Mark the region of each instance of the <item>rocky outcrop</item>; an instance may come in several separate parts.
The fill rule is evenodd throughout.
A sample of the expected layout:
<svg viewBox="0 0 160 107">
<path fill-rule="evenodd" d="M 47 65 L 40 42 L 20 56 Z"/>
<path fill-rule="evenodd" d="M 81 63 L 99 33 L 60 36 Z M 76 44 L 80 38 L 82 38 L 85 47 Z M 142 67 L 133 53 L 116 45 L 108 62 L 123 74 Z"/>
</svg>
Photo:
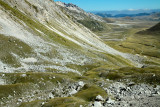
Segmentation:
<svg viewBox="0 0 160 107">
<path fill-rule="evenodd" d="M 86 12 L 82 9 L 75 5 L 71 3 L 67 4 L 59 1 L 55 3 L 61 7 L 64 12 L 65 10 L 66 15 L 67 14 L 76 20 L 86 20 L 87 19 L 94 20 L 102 22 L 105 22 L 105 20 L 103 20 L 103 18 L 99 16 L 95 15 L 91 13 Z"/>
<path fill-rule="evenodd" d="M 151 86 L 153 85 L 141 84 L 136 84 L 133 82 L 127 83 L 127 84 L 119 82 L 116 82 L 112 84 L 108 87 L 106 88 L 103 88 L 107 91 L 106 92 L 113 97 L 113 100 L 107 100 L 105 106 L 108 107 L 127 107 L 131 106 L 132 107 L 136 107 L 140 106 L 144 107 L 148 106 L 157 107 L 160 105 L 159 101 L 160 95 L 160 86 L 158 85 L 155 87 Z"/>
</svg>

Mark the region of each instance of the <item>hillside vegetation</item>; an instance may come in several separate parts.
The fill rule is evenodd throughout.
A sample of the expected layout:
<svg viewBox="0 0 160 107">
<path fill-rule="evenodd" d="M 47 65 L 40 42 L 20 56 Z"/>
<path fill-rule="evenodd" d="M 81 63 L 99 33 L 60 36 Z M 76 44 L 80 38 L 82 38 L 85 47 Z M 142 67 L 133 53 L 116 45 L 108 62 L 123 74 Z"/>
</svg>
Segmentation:
<svg viewBox="0 0 160 107">
<path fill-rule="evenodd" d="M 104 106 L 108 107 L 109 105 L 114 106 L 126 104 L 128 99 L 124 96 L 121 95 L 122 89 L 126 95 L 131 94 L 131 96 L 142 97 L 146 99 L 156 90 L 157 92 L 153 98 L 156 103 L 150 103 L 151 106 L 159 103 L 157 96 L 159 95 L 159 84 L 160 72 L 159 65 L 160 67 L 159 54 L 159 41 L 158 36 L 149 35 L 145 36 L 141 34 L 135 34 L 140 29 L 130 29 L 122 28 L 114 23 L 107 23 L 106 19 L 100 17 L 86 12 L 72 4 L 57 3 L 51 0 L 0 0 L 0 78 L 0 106 L 5 107 L 82 107 L 80 106 L 89 107 Z M 123 34 L 132 34 L 132 36 L 126 36 L 127 38 L 123 41 L 107 41 L 105 37 L 106 33 L 113 37 L 124 38 Z M 140 94 L 134 94 L 134 92 L 139 93 L 139 90 L 135 87 L 139 87 L 147 91 Z M 137 104 L 135 99 L 131 104 Z M 123 32 L 115 32 L 115 31 L 125 30 Z M 149 43 L 153 43 L 148 45 L 149 38 L 151 38 Z M 120 98 L 123 102 L 118 102 Z M 143 53 L 142 50 L 140 46 L 143 46 Z M 78 16 L 80 12 L 82 16 Z M 146 49 L 150 46 L 150 50 Z M 132 54 L 132 50 L 136 50 Z M 131 91 L 127 89 L 131 87 Z M 117 82 L 116 88 L 114 87 Z M 148 103 L 147 100 L 143 101 Z M 127 85 L 131 83 L 133 85 Z"/>
</svg>

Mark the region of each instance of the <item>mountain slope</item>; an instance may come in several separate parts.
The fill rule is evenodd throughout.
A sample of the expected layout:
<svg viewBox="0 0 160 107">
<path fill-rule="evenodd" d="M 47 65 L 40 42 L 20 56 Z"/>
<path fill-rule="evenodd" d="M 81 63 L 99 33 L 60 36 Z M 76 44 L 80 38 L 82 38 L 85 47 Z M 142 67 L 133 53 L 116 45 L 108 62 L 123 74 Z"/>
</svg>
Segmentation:
<svg viewBox="0 0 160 107">
<path fill-rule="evenodd" d="M 24 56 L 16 53 L 10 53 L 10 56 L 17 59 L 21 62 L 21 65 L 25 64 L 30 62 L 30 58 L 35 60 L 32 62 L 34 63 L 36 62 L 35 66 L 30 66 L 31 69 L 35 67 L 39 68 L 38 65 L 44 62 L 48 62 L 48 66 L 41 67 L 40 71 L 44 71 L 44 68 L 61 68 L 61 66 L 68 64 L 66 63 L 73 64 L 84 65 L 84 63 L 95 62 L 91 60 L 99 60 L 99 58 L 96 58 L 94 53 L 95 51 L 100 52 L 106 52 L 110 54 L 115 54 L 119 55 L 123 57 L 126 55 L 115 50 L 111 48 L 106 45 L 94 34 L 86 28 L 81 25 L 78 25 L 73 22 L 59 10 L 55 3 L 50 1 L 45 1 L 46 4 L 38 0 L 36 1 L 28 1 L 24 0 L 23 2 L 15 1 L 11 1 L 7 1 L 12 7 L 8 5 L 1 1 L 2 8 L 1 13 L 1 28 L 2 26 L 1 34 L 6 36 L 5 38 L 17 39 L 21 41 L 26 45 L 31 48 L 30 51 L 33 54 L 29 55 L 30 54 Z M 55 64 L 58 66 L 52 67 L 49 63 Z M 27 69 L 20 66 L 15 69 Z M 2 10 L 9 10 L 6 12 Z M 93 52 L 89 52 L 90 49 Z M 42 6 L 46 8 L 45 10 Z M 29 8 L 27 10 L 24 8 Z M 10 68 L 5 67 L 10 70 Z M 94 56 L 94 58 L 91 57 Z"/>
<path fill-rule="evenodd" d="M 107 96 L 107 94 L 102 87 L 99 87 L 99 83 L 102 79 L 99 75 L 99 71 L 103 72 L 103 69 L 108 70 L 118 69 L 122 67 L 130 67 L 137 66 L 141 67 L 140 63 L 143 59 L 137 56 L 131 55 L 133 54 L 122 53 L 112 48 L 107 45 L 96 35 L 91 31 L 81 24 L 75 22 L 66 15 L 60 8 L 56 3 L 51 0 L 0 0 L 0 69 L 0 102 L 1 106 L 15 106 L 15 107 L 28 105 L 33 106 L 35 103 L 37 107 L 43 104 L 50 99 L 57 100 L 61 102 L 63 100 L 68 100 L 72 102 L 76 101 L 77 105 L 84 104 L 88 104 L 99 95 L 103 96 L 105 99 Z M 87 98 L 83 96 L 88 94 Z M 58 99 L 53 99 L 55 97 Z"/>
<path fill-rule="evenodd" d="M 138 32 L 138 34 L 146 34 L 159 35 L 160 31 L 160 23 L 159 23 L 154 26 L 150 28 L 143 31 Z"/>
<path fill-rule="evenodd" d="M 148 30 L 148 31 L 153 32 L 157 32 L 158 33 L 159 32 L 160 34 L 160 23 L 157 24 L 149 29 Z"/>
<path fill-rule="evenodd" d="M 71 3 L 67 4 L 59 1 L 58 2 L 54 2 L 59 6 L 61 6 L 59 7 L 63 10 L 61 11 L 65 11 L 65 13 L 69 15 L 71 17 L 75 18 L 75 20 L 79 20 L 90 19 L 95 20 L 101 22 L 105 22 L 105 20 L 103 20 L 103 18 L 99 16 L 95 15 L 94 14 L 85 12 L 84 10 L 75 5 Z"/>
<path fill-rule="evenodd" d="M 59 2 L 56 2 L 56 3 L 62 11 L 65 14 L 72 20 L 75 22 L 79 23 L 83 25 L 93 31 L 99 31 L 110 30 L 111 28 L 107 23 L 108 20 L 106 20 L 103 18 L 99 16 L 95 15 L 91 13 L 86 12 L 77 6 L 73 4 L 70 3 L 68 4 L 61 2 L 57 1 Z"/>
</svg>

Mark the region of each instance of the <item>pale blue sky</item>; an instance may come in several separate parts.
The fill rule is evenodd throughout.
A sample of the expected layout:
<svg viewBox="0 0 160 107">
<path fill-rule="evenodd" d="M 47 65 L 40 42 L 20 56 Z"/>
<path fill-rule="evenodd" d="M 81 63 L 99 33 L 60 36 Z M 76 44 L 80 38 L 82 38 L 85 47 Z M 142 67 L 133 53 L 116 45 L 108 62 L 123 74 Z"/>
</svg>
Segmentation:
<svg viewBox="0 0 160 107">
<path fill-rule="evenodd" d="M 118 10 L 133 9 L 160 9 L 160 0 L 53 0 L 56 1 L 61 1 L 67 3 L 72 3 L 77 5 L 83 9 L 88 11 L 99 10 Z"/>
</svg>

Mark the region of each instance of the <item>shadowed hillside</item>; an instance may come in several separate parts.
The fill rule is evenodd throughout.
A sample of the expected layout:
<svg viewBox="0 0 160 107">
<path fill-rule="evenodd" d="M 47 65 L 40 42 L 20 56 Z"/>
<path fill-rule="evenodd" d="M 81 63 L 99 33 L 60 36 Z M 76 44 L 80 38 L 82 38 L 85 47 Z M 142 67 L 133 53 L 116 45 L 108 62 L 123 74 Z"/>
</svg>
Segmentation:
<svg viewBox="0 0 160 107">
<path fill-rule="evenodd" d="M 151 34 L 155 35 L 160 34 L 160 23 L 159 23 L 154 26 L 146 30 L 138 32 L 140 34 Z"/>
</svg>

